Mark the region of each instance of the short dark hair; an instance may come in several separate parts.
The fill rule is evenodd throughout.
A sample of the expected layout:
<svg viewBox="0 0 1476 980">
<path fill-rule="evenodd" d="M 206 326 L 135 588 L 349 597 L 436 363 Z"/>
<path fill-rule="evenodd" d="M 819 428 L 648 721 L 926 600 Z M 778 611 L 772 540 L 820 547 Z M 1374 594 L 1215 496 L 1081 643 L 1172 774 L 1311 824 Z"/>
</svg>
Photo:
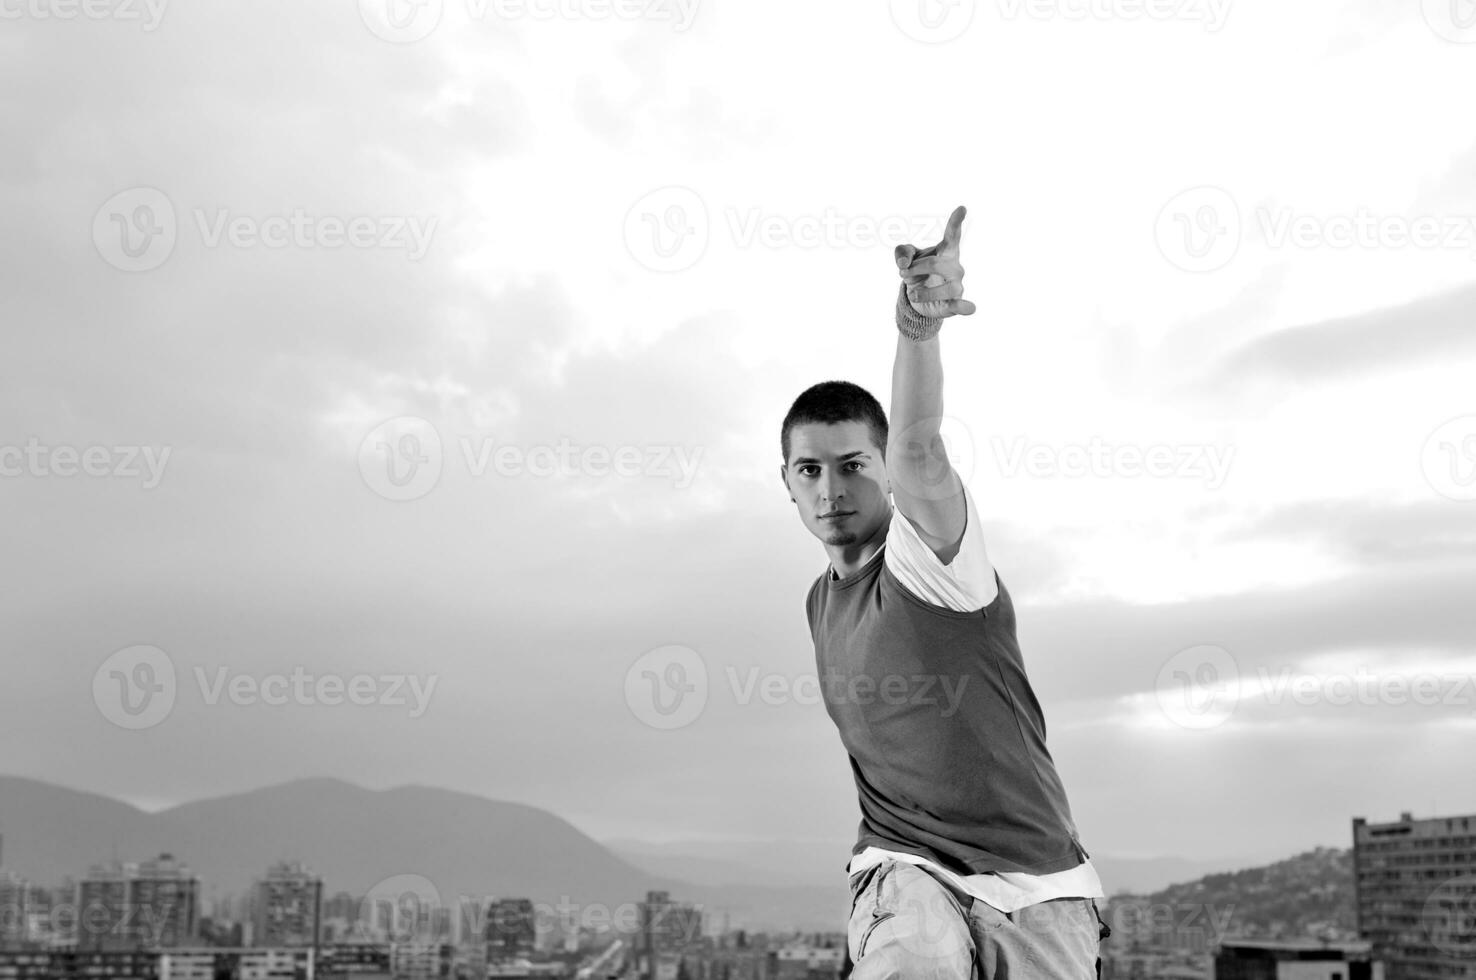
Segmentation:
<svg viewBox="0 0 1476 980">
<path fill-rule="evenodd" d="M 832 380 L 816 384 L 802 392 L 794 402 L 785 417 L 781 428 L 781 450 L 785 466 L 789 463 L 791 429 L 796 425 L 814 423 L 829 424 L 856 421 L 865 423 L 884 459 L 888 436 L 888 421 L 880 403 L 865 389 L 851 382 Z"/>
</svg>

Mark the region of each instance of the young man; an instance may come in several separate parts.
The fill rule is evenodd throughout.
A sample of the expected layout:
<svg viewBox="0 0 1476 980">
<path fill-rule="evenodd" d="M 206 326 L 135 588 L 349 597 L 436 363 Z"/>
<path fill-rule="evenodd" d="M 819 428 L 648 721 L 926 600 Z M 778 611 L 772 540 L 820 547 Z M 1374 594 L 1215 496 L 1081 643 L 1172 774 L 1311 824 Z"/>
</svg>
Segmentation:
<svg viewBox="0 0 1476 980">
<path fill-rule="evenodd" d="M 847 967 L 855 980 L 895 977 L 1089 980 L 1100 975 L 1100 940 L 1110 934 L 1094 900 L 1104 897 L 1045 743 L 1046 725 L 1017 647 L 1012 600 L 988 558 L 974 499 L 951 466 L 938 431 L 943 413 L 939 330 L 945 317 L 973 314 L 975 304 L 963 299 L 959 246 L 964 207 L 952 213 L 941 243 L 921 251 L 904 244 L 894 254 L 900 274 L 890 425 L 875 397 L 848 382 L 823 382 L 800 394 L 783 421 L 781 475 L 804 524 L 823 543 L 831 565 L 811 588 L 806 601 L 822 693 L 849 756 L 862 816 L 848 871 L 852 897 Z"/>
</svg>

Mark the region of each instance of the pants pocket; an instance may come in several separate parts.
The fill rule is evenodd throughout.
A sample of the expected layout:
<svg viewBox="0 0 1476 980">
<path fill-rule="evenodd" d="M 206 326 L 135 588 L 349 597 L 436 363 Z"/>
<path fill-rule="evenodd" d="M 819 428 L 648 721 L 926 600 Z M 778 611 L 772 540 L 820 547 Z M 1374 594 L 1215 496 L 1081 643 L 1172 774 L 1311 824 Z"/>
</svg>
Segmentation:
<svg viewBox="0 0 1476 980">
<path fill-rule="evenodd" d="M 881 891 L 888 871 L 894 866 L 894 861 L 887 859 L 857 873 L 850 881 L 852 896 L 852 911 L 848 929 L 848 952 L 851 960 L 859 960 L 866 953 L 866 945 L 876 927 L 882 922 L 894 915 L 895 911 L 883 904 Z"/>
<path fill-rule="evenodd" d="M 1102 917 L 1100 910 L 1095 899 L 1089 899 L 1093 912 L 1096 917 L 1099 924 L 1099 940 L 1104 940 L 1111 936 L 1112 932 L 1110 928 Z"/>
<path fill-rule="evenodd" d="M 857 959 L 866 956 L 867 944 L 877 927 L 887 920 L 893 917 L 896 913 L 890 911 L 876 910 L 871 921 L 862 934 L 858 943 L 858 949 L 856 955 Z"/>
<path fill-rule="evenodd" d="M 1111 934 L 1111 930 L 1103 918 L 1095 899 L 1090 899 L 1093 911 L 1099 924 L 1099 933 L 1098 952 L 1095 963 L 1096 979 L 1101 980 L 1102 970 L 1101 945 Z"/>
</svg>

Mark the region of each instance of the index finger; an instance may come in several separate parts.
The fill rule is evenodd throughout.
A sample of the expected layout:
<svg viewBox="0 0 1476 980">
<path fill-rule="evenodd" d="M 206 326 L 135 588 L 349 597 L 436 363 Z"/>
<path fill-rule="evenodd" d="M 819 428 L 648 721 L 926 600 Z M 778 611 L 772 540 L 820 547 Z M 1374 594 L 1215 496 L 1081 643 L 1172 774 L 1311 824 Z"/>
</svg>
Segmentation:
<svg viewBox="0 0 1476 980">
<path fill-rule="evenodd" d="M 945 229 L 941 245 L 945 247 L 951 246 L 956 249 L 959 245 L 961 234 L 961 226 L 966 214 L 966 206 L 959 205 L 951 214 Z"/>
</svg>

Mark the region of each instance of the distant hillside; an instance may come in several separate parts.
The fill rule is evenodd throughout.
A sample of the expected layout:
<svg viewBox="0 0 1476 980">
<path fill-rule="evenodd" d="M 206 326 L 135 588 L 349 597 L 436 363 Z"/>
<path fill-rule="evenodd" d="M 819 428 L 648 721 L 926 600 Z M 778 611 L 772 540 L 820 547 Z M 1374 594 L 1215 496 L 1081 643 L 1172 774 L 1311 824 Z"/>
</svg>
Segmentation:
<svg viewBox="0 0 1476 980">
<path fill-rule="evenodd" d="M 1227 937 L 1273 939 L 1311 938 L 1356 939 L 1351 850 L 1320 847 L 1279 862 L 1239 871 L 1213 874 L 1143 895 L 1116 895 L 1109 900 L 1104 916 L 1113 930 L 1112 944 L 1140 943 L 1191 948 L 1206 939 L 1211 944 Z"/>
<path fill-rule="evenodd" d="M 821 887 L 710 887 L 648 872 L 623 860 L 555 814 L 534 807 L 418 785 L 375 792 L 337 779 L 308 779 L 182 805 L 152 814 L 122 802 L 25 778 L 0 776 L 0 834 L 4 835 L 3 866 L 45 886 L 84 875 L 91 864 L 110 860 L 143 861 L 169 851 L 201 878 L 204 899 L 238 894 L 280 859 L 301 859 L 324 879 L 326 894 L 346 891 L 358 898 L 376 884 L 396 876 L 419 876 L 431 883 L 445 905 L 455 908 L 459 898 L 527 897 L 551 907 L 566 898 L 607 922 L 621 906 L 643 899 L 647 890 L 668 890 L 675 899 L 698 903 L 717 924 L 726 910 L 733 927 L 824 929 L 844 927 L 848 896 L 843 878 Z"/>
</svg>

